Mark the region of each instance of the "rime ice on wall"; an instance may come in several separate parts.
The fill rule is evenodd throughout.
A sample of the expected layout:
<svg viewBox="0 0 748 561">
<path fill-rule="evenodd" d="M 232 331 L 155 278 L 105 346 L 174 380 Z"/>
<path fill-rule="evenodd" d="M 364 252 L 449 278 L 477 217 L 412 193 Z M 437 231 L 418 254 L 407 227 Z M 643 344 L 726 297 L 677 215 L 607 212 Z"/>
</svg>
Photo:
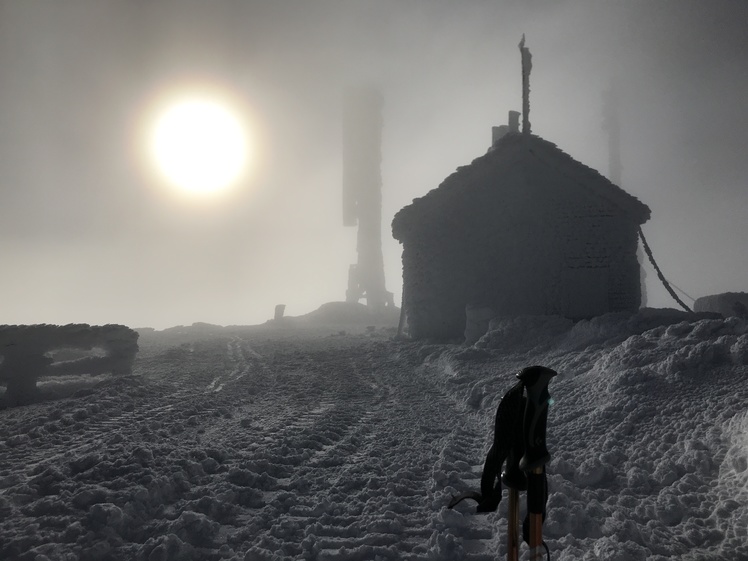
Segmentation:
<svg viewBox="0 0 748 561">
<path fill-rule="evenodd" d="M 498 140 L 487 154 L 458 169 L 438 187 L 399 211 L 392 222 L 393 236 L 403 244 L 403 300 L 412 337 L 448 339 L 461 337 L 465 328 L 465 307 L 491 308 L 498 315 L 558 315 L 574 319 L 588 318 L 610 312 L 638 310 L 640 299 L 637 227 L 649 218 L 649 208 L 593 170 L 571 158 L 553 144 L 535 136 L 510 132 Z"/>
<path fill-rule="evenodd" d="M 38 378 L 45 376 L 80 374 L 94 375 L 109 372 L 115 375 L 128 375 L 131 371 L 133 362 L 138 350 L 138 332 L 122 325 L 91 326 L 87 324 L 71 324 L 63 326 L 42 324 L 38 325 L 0 325 L 0 356 L 4 359 L 0 363 L 0 383 L 7 385 L 6 399 L 11 405 L 26 403 L 33 399 Z M 49 353 L 61 349 L 76 349 L 88 351 L 96 348 L 104 350 L 105 356 L 88 356 L 55 362 Z"/>
</svg>

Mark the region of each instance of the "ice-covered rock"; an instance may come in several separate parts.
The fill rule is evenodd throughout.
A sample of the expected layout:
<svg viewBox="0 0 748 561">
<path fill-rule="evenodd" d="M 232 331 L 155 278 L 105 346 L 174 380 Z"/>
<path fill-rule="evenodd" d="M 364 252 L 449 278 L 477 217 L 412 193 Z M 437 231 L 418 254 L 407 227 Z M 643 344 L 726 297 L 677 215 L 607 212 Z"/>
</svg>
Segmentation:
<svg viewBox="0 0 748 561">
<path fill-rule="evenodd" d="M 728 292 L 698 298 L 694 304 L 694 311 L 703 312 L 715 312 L 720 314 L 725 317 L 735 316 L 744 319 L 748 319 L 748 293 L 744 292 Z"/>
<path fill-rule="evenodd" d="M 0 383 L 4 383 L 7 388 L 5 399 L 10 405 L 29 403 L 35 398 L 37 380 L 43 376 L 61 376 L 75 374 L 94 375 L 107 372 L 117 375 L 126 375 L 131 373 L 134 359 L 138 351 L 138 333 L 126 326 L 112 324 L 101 326 L 91 326 L 87 324 L 69 324 L 64 326 L 42 324 L 38 325 L 0 325 Z M 104 355 L 80 355 L 63 352 L 71 349 L 89 351 L 100 349 Z M 55 359 L 55 351 L 59 352 L 60 361 Z"/>
</svg>

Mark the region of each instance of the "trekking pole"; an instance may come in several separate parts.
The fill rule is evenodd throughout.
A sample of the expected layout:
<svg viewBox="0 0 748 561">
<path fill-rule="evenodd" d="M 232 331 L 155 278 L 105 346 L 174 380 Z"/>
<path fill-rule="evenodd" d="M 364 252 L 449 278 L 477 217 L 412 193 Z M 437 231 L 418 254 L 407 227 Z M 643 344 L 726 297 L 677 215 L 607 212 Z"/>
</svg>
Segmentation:
<svg viewBox="0 0 748 561">
<path fill-rule="evenodd" d="M 519 529 L 520 509 L 519 492 L 527 490 L 527 516 L 523 525 L 522 536 L 531 548 L 531 561 L 541 559 L 543 548 L 548 549 L 542 539 L 542 527 L 547 497 L 547 486 L 544 466 L 550 458 L 545 445 L 546 422 L 549 399 L 547 388 L 549 381 L 557 372 L 541 366 L 533 366 L 524 369 L 517 374 L 519 382 L 504 394 L 497 408 L 494 426 L 494 438 L 485 460 L 480 486 L 480 492 L 468 491 L 452 496 L 447 508 L 453 508 L 465 499 L 477 500 L 477 513 L 495 512 L 501 500 L 502 484 L 509 488 L 508 533 L 507 561 L 519 561 Z"/>
<path fill-rule="evenodd" d="M 526 399 L 523 395 L 515 413 L 516 417 L 515 428 L 512 438 L 511 448 L 507 457 L 505 470 L 501 473 L 501 481 L 509 490 L 509 498 L 507 528 L 507 561 L 519 561 L 519 549 L 520 507 L 519 492 L 527 490 L 527 476 L 519 467 L 519 462 L 524 453 L 524 437 L 522 429 L 522 420 L 524 416 Z"/>
<path fill-rule="evenodd" d="M 524 368 L 517 376 L 523 383 L 527 393 L 523 425 L 524 453 L 519 462 L 519 468 L 527 474 L 527 506 L 529 527 L 526 538 L 530 549 L 530 561 L 541 561 L 544 550 L 548 553 L 548 549 L 542 538 L 542 528 L 548 491 L 545 470 L 545 465 L 551 458 L 546 446 L 546 436 L 547 416 L 550 399 L 548 384 L 557 373 L 549 368 L 538 366 Z"/>
<path fill-rule="evenodd" d="M 507 561 L 518 561 L 519 557 L 519 521 L 520 515 L 519 490 L 510 488 L 509 493 L 508 522 L 507 547 Z"/>
</svg>

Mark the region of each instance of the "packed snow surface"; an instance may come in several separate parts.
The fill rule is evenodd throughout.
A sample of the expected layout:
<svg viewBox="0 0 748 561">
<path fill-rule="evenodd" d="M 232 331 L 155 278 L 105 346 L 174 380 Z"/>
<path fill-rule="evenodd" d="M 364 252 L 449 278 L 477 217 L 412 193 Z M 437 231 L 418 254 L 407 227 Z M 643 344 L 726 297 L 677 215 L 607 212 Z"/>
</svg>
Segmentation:
<svg viewBox="0 0 748 561">
<path fill-rule="evenodd" d="M 549 497 L 544 536 L 554 560 L 748 559 L 748 323 L 738 319 L 685 319 L 677 314 L 651 311 L 634 316 L 612 315 L 574 324 L 560 318 L 493 319 L 490 331 L 473 346 L 396 341 L 391 330 L 288 328 L 189 328 L 142 332 L 133 376 L 100 379 L 64 398 L 0 411 L 0 559 L 7 560 L 321 560 L 494 560 L 506 554 L 506 499 L 495 514 L 476 514 L 469 500 L 448 511 L 451 495 L 478 488 L 483 460 L 490 443 L 496 406 L 522 367 L 540 364 L 558 371 L 549 388 L 554 399 L 548 418 Z"/>
</svg>

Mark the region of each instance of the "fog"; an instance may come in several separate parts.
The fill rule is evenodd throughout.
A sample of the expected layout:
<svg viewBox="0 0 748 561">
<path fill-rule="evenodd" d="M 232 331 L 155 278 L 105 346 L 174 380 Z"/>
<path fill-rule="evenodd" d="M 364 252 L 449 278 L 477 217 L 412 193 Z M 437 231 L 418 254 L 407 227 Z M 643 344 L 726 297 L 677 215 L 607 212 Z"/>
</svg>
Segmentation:
<svg viewBox="0 0 748 561">
<path fill-rule="evenodd" d="M 602 95 L 614 82 L 620 101 L 622 186 L 653 209 L 644 231 L 666 277 L 693 297 L 747 289 L 748 256 L 743 247 L 747 235 L 748 179 L 748 4 L 741 1 L 463 1 L 155 0 L 0 0 L 0 236 L 2 323 L 119 323 L 160 328 L 199 321 L 223 324 L 256 324 L 272 317 L 274 304 L 286 303 L 289 316 L 307 313 L 325 302 L 345 299 L 349 264 L 356 262 L 356 232 L 342 223 L 341 98 L 347 86 L 374 83 L 383 94 L 383 244 L 387 285 L 399 306 L 401 287 L 400 245 L 389 235 L 392 215 L 439 184 L 448 174 L 488 150 L 492 126 L 505 123 L 508 110 L 521 110 L 520 39 L 524 32 L 533 58 L 530 120 L 534 131 L 585 164 L 608 174 L 608 154 L 602 107 Z M 250 174 L 224 196 L 196 201 L 163 186 L 143 157 L 142 127 L 155 101 L 173 88 L 196 84 L 216 86 L 240 103 L 254 144 Z M 676 306 L 649 269 L 647 289 L 650 307 Z"/>
</svg>

